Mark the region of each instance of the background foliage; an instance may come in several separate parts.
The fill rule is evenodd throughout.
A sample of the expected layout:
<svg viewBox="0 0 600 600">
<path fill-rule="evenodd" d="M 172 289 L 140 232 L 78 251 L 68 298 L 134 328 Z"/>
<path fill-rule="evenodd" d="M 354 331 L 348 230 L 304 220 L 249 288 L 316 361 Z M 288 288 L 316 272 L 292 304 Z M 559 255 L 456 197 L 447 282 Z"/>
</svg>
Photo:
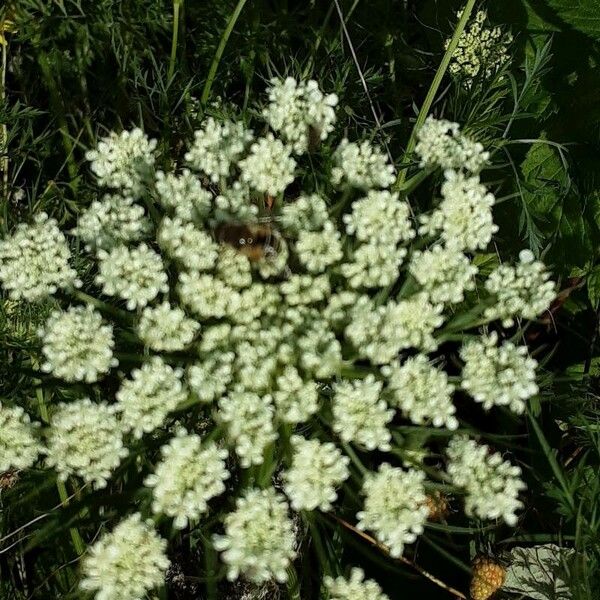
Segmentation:
<svg viewBox="0 0 600 600">
<path fill-rule="evenodd" d="M 218 62 L 214 59 L 237 3 L 231 0 L 204 2 L 152 0 L 13 0 L 0 9 L 0 40 L 4 59 L 1 110 L 0 226 L 4 232 L 33 212 L 44 208 L 66 224 L 92 198 L 83 163 L 84 152 L 107 130 L 140 125 L 175 156 L 206 109 L 229 111 L 231 105 L 246 107 L 250 98 L 260 96 L 270 75 L 291 73 L 316 78 L 325 90 L 337 92 L 350 137 L 356 127 L 374 127 L 399 166 L 408 163 L 402 152 L 463 3 L 443 0 L 339 0 L 345 31 L 335 3 L 312 0 L 250 0 L 244 5 Z M 597 472 L 600 455 L 597 384 L 600 375 L 597 338 L 600 296 L 600 11 L 596 0 L 508 0 L 487 5 L 491 21 L 513 32 L 512 62 L 492 82 L 471 91 L 445 77 L 431 112 L 458 122 L 493 149 L 493 178 L 487 181 L 501 201 L 495 213 L 501 232 L 496 253 L 477 257 L 484 269 L 528 246 L 551 265 L 562 290 L 549 318 L 526 331 L 527 341 L 546 359 L 542 401 L 532 409 L 525 424 L 504 418 L 479 425 L 491 433 L 486 442 L 512 448 L 525 469 L 533 503 L 518 532 L 465 529 L 430 531 L 411 559 L 449 584 L 465 591 L 473 555 L 489 549 L 498 556 L 515 545 L 551 542 L 575 548 L 574 558 L 565 566 L 572 597 L 591 600 L 600 596 L 600 508 Z M 0 481 L 0 598 L 74 598 L 76 556 L 68 528 L 75 518 L 84 523 L 89 516 L 88 541 L 97 534 L 97 509 L 73 499 L 63 508 L 54 483 L 34 472 L 16 497 L 8 481 Z M 0 396 L 29 398 L 34 408 L 42 392 L 31 385 L 18 350 L 36 347 L 35 330 L 48 311 L 4 301 L 0 310 Z M 387 586 L 391 599 L 400 577 L 404 594 L 445 594 L 407 565 L 393 563 L 332 522 L 327 551 L 337 553 L 342 547 Z M 169 598 L 197 598 L 202 585 L 192 579 L 170 582 Z M 179 560 L 182 573 L 192 574 L 200 551 L 182 539 Z M 430 203 L 432 183 L 418 188 L 414 201 Z M 124 491 L 110 502 L 128 504 L 134 500 Z M 208 77 L 214 63 L 217 76 Z"/>
</svg>

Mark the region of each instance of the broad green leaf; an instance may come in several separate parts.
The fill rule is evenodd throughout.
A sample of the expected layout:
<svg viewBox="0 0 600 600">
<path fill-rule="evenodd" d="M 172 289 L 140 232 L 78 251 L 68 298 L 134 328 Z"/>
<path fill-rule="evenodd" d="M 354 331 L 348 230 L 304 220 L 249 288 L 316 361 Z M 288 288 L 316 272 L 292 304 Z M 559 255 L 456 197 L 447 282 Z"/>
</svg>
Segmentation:
<svg viewBox="0 0 600 600">
<path fill-rule="evenodd" d="M 548 6 L 555 10 L 558 16 L 567 24 L 578 30 L 591 36 L 600 39 L 600 6 L 597 0 L 547 0 Z"/>
<path fill-rule="evenodd" d="M 592 270 L 587 277 L 587 281 L 588 297 L 593 308 L 596 310 L 600 304 L 600 265 L 596 265 Z"/>
</svg>

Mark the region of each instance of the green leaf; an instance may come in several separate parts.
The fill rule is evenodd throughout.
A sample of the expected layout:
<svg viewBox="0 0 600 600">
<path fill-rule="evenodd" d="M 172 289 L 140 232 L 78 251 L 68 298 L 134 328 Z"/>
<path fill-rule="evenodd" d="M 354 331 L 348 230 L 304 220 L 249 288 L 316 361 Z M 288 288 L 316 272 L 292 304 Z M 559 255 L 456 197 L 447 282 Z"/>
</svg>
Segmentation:
<svg viewBox="0 0 600 600">
<path fill-rule="evenodd" d="M 600 39 L 600 8 L 598 0 L 547 0 L 547 4 L 551 7 L 564 22 L 576 29 L 591 36 Z"/>
<path fill-rule="evenodd" d="M 597 310 L 600 304 L 600 265 L 596 265 L 592 270 L 587 277 L 587 283 L 588 297 L 593 308 Z"/>
<path fill-rule="evenodd" d="M 543 240 L 551 245 L 549 253 L 545 258 L 546 262 L 558 265 L 568 274 L 573 267 L 587 267 L 593 252 L 589 218 L 586 213 L 582 200 L 573 187 L 567 168 L 565 150 L 559 145 L 540 139 L 532 144 L 521 166 L 523 178 L 522 187 L 522 195 L 526 212 L 543 235 Z"/>
</svg>

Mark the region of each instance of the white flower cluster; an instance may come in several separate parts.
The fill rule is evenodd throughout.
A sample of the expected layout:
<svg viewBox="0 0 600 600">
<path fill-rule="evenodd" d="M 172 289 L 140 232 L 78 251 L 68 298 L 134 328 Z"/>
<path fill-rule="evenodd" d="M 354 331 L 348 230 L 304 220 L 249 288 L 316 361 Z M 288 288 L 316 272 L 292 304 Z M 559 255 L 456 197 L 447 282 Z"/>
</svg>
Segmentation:
<svg viewBox="0 0 600 600">
<path fill-rule="evenodd" d="M 452 401 L 454 387 L 449 381 L 446 373 L 432 365 L 425 355 L 419 354 L 407 359 L 402 365 L 396 364 L 383 367 L 382 371 L 388 381 L 388 389 L 391 396 L 389 401 L 391 405 L 396 406 L 415 424 L 425 424 L 430 422 L 436 427 L 446 427 L 451 430 L 458 428 L 458 421 L 455 416 L 456 409 Z"/>
<path fill-rule="evenodd" d="M 162 221 L 157 236 L 157 240 L 159 244 L 169 257 L 180 262 L 183 267 L 189 270 L 205 271 L 210 269 L 215 265 L 218 255 L 218 247 L 209 234 L 196 228 L 192 223 L 183 221 L 177 217 L 173 219 L 166 217 Z"/>
<path fill-rule="evenodd" d="M 166 571 L 170 563 L 166 555 L 167 542 L 156 534 L 151 520 L 143 521 L 139 513 L 135 513 L 117 525 L 112 532 L 103 535 L 98 542 L 89 548 L 87 555 L 83 559 L 83 578 L 80 585 L 83 590 L 95 592 L 95 600 L 138 600 L 147 597 L 147 592 L 161 585 Z"/>
<path fill-rule="evenodd" d="M 186 527 L 190 520 L 195 520 L 208 511 L 208 501 L 224 492 L 226 488 L 224 483 L 230 476 L 225 464 L 228 452 L 212 443 L 203 446 L 199 435 L 190 435 L 182 428 L 169 443 L 161 448 L 162 459 L 152 474 L 146 477 L 144 484 L 152 488 L 153 500 L 152 508 L 155 513 L 161 513 L 174 518 L 173 526 L 179 529 Z"/>
<path fill-rule="evenodd" d="M 311 194 L 309 195 L 303 195 L 293 202 L 285 204 L 282 208 L 280 220 L 283 227 L 288 231 L 292 233 L 297 234 L 303 231 L 318 231 L 323 229 L 329 220 L 329 214 L 327 204 L 318 194 Z"/>
<path fill-rule="evenodd" d="M 210 116 L 199 130 L 195 131 L 195 140 L 189 151 L 185 154 L 185 159 L 190 166 L 206 175 L 215 183 L 229 175 L 232 164 L 238 160 L 253 137 L 252 132 L 245 129 L 243 123 L 228 121 L 220 123 Z"/>
<path fill-rule="evenodd" d="M 447 451 L 449 461 L 446 469 L 454 485 L 466 490 L 465 509 L 467 515 L 485 519 L 494 519 L 503 518 L 508 525 L 515 526 L 518 519 L 515 513 L 524 505 L 518 498 L 519 492 L 527 487 L 520 478 L 521 469 L 502 458 L 501 453 L 491 453 L 488 446 L 479 444 L 465 436 L 456 436 L 450 441 Z"/>
<path fill-rule="evenodd" d="M 296 249 L 299 259 L 309 272 L 314 273 L 321 273 L 342 259 L 343 253 L 340 233 L 336 229 L 331 221 L 327 221 L 320 231 L 304 231 L 300 232 L 296 245 Z"/>
<path fill-rule="evenodd" d="M 212 196 L 208 190 L 204 189 L 200 180 L 188 169 L 183 169 L 180 175 L 171 173 L 157 172 L 155 185 L 158 196 L 163 207 L 167 210 L 173 212 L 175 216 L 185 221 L 192 221 L 196 217 L 203 218 L 210 212 Z"/>
<path fill-rule="evenodd" d="M 141 129 L 136 128 L 129 131 L 125 130 L 119 135 L 113 132 L 98 143 L 97 148 L 86 153 L 86 158 L 100 185 L 112 188 L 120 188 L 128 191 L 137 198 L 143 192 L 144 186 L 151 179 L 155 160 L 153 153 L 157 145 L 157 141 L 153 139 L 149 140 Z"/>
<path fill-rule="evenodd" d="M 241 170 L 241 179 L 257 191 L 275 196 L 283 192 L 288 185 L 294 180 L 294 173 L 296 166 L 296 162 L 291 156 L 291 149 L 269 133 L 264 137 L 259 139 L 250 146 L 250 154 L 238 163 Z"/>
<path fill-rule="evenodd" d="M 461 35 L 449 66 L 450 73 L 461 78 L 466 87 L 470 88 L 477 77 L 489 78 L 497 72 L 511 58 L 508 49 L 512 41 L 511 33 L 504 33 L 502 29 L 497 26 L 493 28 L 486 26 L 487 12 L 481 9 L 476 14 L 474 19 Z M 450 43 L 449 38 L 445 45 L 446 49 Z"/>
<path fill-rule="evenodd" d="M 6 406 L 0 403 L 0 474 L 11 469 L 27 469 L 33 465 L 42 449 L 41 445 L 33 434 L 37 424 L 32 424 L 28 414 L 19 406 L 12 407 Z"/>
<path fill-rule="evenodd" d="M 311 511 L 317 509 L 324 511 L 330 510 L 333 502 L 337 499 L 337 489 L 350 475 L 348 468 L 349 460 L 338 450 L 333 443 L 322 443 L 314 439 L 310 440 L 294 435 L 290 439 L 293 449 L 293 457 L 291 466 L 283 475 L 285 492 L 291 501 L 291 505 L 294 510 L 306 510 Z"/>
<path fill-rule="evenodd" d="M 116 194 L 106 194 L 102 199 L 94 201 L 79 217 L 77 227 L 73 230 L 74 234 L 84 241 L 88 250 L 96 248 L 109 249 L 121 243 L 136 242 L 140 241 L 150 230 L 150 222 L 145 216 L 144 208 L 135 202 L 133 198 Z"/>
<path fill-rule="evenodd" d="M 292 147 L 295 153 L 303 155 L 309 148 L 309 140 L 311 134 L 324 141 L 333 129 L 336 117 L 334 109 L 338 102 L 338 97 L 334 94 L 323 95 L 316 81 L 298 82 L 290 76 L 283 80 L 273 78 L 268 92 L 269 98 L 269 105 L 262 113 L 273 130 L 279 133 Z"/>
<path fill-rule="evenodd" d="M 128 453 L 128 449 L 124 446 L 121 426 L 115 414 L 115 406 L 104 403 L 93 403 L 88 397 L 69 403 L 60 403 L 52 415 L 46 443 L 47 464 L 57 470 L 60 479 L 65 480 L 71 475 L 77 475 L 87 482 L 91 482 L 96 489 L 105 487 L 113 471 Z"/>
<path fill-rule="evenodd" d="M 495 304 L 485 310 L 486 317 L 490 319 L 502 319 L 503 326 L 512 326 L 515 318 L 534 319 L 547 309 L 556 296 L 556 284 L 548 278 L 550 277 L 543 263 L 534 259 L 533 253 L 529 250 L 522 250 L 519 255 L 520 262 L 516 266 L 508 265 L 501 265 L 494 270 L 486 280 L 485 287 L 495 298 Z"/>
<path fill-rule="evenodd" d="M 54 293 L 58 290 L 80 285 L 76 271 L 69 266 L 71 255 L 66 238 L 59 228 L 56 220 L 48 218 L 47 213 L 40 213 L 35 216 L 33 225 L 20 224 L 12 235 L 0 241 L 0 281 L 11 298 L 32 301 L 40 300 Z"/>
<path fill-rule="evenodd" d="M 443 306 L 431 304 L 426 293 L 418 293 L 406 300 L 390 301 L 385 305 L 376 307 L 370 299 L 364 296 L 357 301 L 351 313 L 351 320 L 345 330 L 346 337 L 354 346 L 359 354 L 375 364 L 386 364 L 393 360 L 402 349 L 414 347 L 425 350 L 434 350 L 437 344 L 432 334 L 444 321 L 442 314 Z"/>
<path fill-rule="evenodd" d="M 428 515 L 428 509 L 425 503 L 426 497 L 423 485 L 425 474 L 421 471 L 399 469 L 385 463 L 379 467 L 378 472 L 367 476 L 363 485 L 363 492 L 365 496 L 364 507 L 357 515 L 359 529 L 373 531 L 380 542 L 388 547 L 392 557 L 402 556 L 406 544 L 413 543 L 423 531 L 423 527 Z"/>
<path fill-rule="evenodd" d="M 349 578 L 340 577 L 334 578 L 327 576 L 324 579 L 324 583 L 329 595 L 329 600 L 389 600 L 388 596 L 383 593 L 381 587 L 374 580 L 366 579 L 363 569 L 353 568 Z"/>
<path fill-rule="evenodd" d="M 78 381 L 94 382 L 119 363 L 113 356 L 114 343 L 112 326 L 104 323 L 100 314 L 89 305 L 72 307 L 64 312 L 59 310 L 52 312 L 39 334 L 43 341 L 42 350 L 45 360 L 40 369 L 68 382 Z"/>
<path fill-rule="evenodd" d="M 478 176 L 467 177 L 461 172 L 448 170 L 444 172 L 445 180 L 441 187 L 442 201 L 432 214 L 420 216 L 421 226 L 418 232 L 423 235 L 433 235 L 441 231 L 441 237 L 448 248 L 459 250 L 475 250 L 485 248 L 498 228 L 493 222 L 492 207 L 495 202 L 494 196 L 481 184 Z"/>
<path fill-rule="evenodd" d="M 168 414 L 187 399 L 187 391 L 182 382 L 182 369 L 171 367 L 158 357 L 153 357 L 150 361 L 144 364 L 141 368 L 132 370 L 130 379 L 124 380 L 116 394 L 117 401 L 116 408 L 121 415 L 122 427 L 127 431 L 132 431 L 136 438 L 140 438 L 163 424 Z"/>
<path fill-rule="evenodd" d="M 386 157 L 381 151 L 366 140 L 359 143 L 352 143 L 344 138 L 334 154 L 335 165 L 331 173 L 332 183 L 337 186 L 344 184 L 361 189 L 382 188 L 388 188 L 395 180 L 395 171 L 393 166 L 389 164 Z"/>
<path fill-rule="evenodd" d="M 222 318 L 228 315 L 233 315 L 238 307 L 240 298 L 234 289 L 212 275 L 181 272 L 179 278 L 178 292 L 182 303 L 201 319 L 213 318 Z"/>
<path fill-rule="evenodd" d="M 156 307 L 146 307 L 142 312 L 138 325 L 138 333 L 140 337 L 148 347 L 156 351 L 163 351 L 170 352 L 182 350 L 192 342 L 200 327 L 199 323 L 187 317 L 184 311 L 178 307 L 172 307 L 168 302 L 164 302 Z"/>
<path fill-rule="evenodd" d="M 281 583 L 287 581 L 287 568 L 295 556 L 295 540 L 293 524 L 288 515 L 288 506 L 283 497 L 272 488 L 263 490 L 249 489 L 236 502 L 236 509 L 225 517 L 224 525 L 225 531 L 224 535 L 215 535 L 213 539 L 214 547 L 222 553 L 222 558 L 228 568 L 227 575 L 229 580 L 236 580 L 241 573 L 253 583 L 261 583 L 274 578 Z"/>
<path fill-rule="evenodd" d="M 445 247 L 436 244 L 426 251 L 417 251 L 413 254 L 409 266 L 409 271 L 427 294 L 432 304 L 461 303 L 464 299 L 464 292 L 475 289 L 475 282 L 474 278 L 478 271 L 477 267 L 471 263 L 470 259 L 459 250 Z"/>
<path fill-rule="evenodd" d="M 109 251 L 102 250 L 98 251 L 99 267 L 99 273 L 96 277 L 96 283 L 102 286 L 103 292 L 108 295 L 117 297 L 126 301 L 126 305 L 129 310 L 145 306 L 161 292 L 168 292 L 167 277 L 160 255 L 143 243 L 133 249 L 125 246 L 118 246 Z"/>
<path fill-rule="evenodd" d="M 303 379 L 295 367 L 288 365 L 277 379 L 277 388 L 273 395 L 278 417 L 285 422 L 292 423 L 301 423 L 307 421 L 318 409 L 318 403 L 319 397 L 316 382 Z"/>
<path fill-rule="evenodd" d="M 346 381 L 335 384 L 334 389 L 335 393 L 332 404 L 333 422 L 333 429 L 344 442 L 354 442 L 370 450 L 390 450 L 391 434 L 386 425 L 393 419 L 393 410 L 389 409 L 386 403 L 381 397 L 382 383 L 375 380 L 374 375 L 368 375 L 364 380 Z"/>
<path fill-rule="evenodd" d="M 472 140 L 462 133 L 458 124 L 444 119 L 439 119 L 429 116 L 417 133 L 415 151 L 419 157 L 421 167 L 439 167 L 443 169 L 465 170 L 475 174 L 479 172 L 489 159 L 489 152 L 485 151 L 482 144 Z"/>
<path fill-rule="evenodd" d="M 494 406 L 506 406 L 519 415 L 524 412 L 527 400 L 538 392 L 538 387 L 535 381 L 537 362 L 529 356 L 527 347 L 523 346 L 518 347 L 507 341 L 498 346 L 498 336 L 495 331 L 490 334 L 467 342 L 461 347 L 460 355 L 465 364 L 463 368 L 461 385 L 469 394 L 487 410 Z"/>
<path fill-rule="evenodd" d="M 277 438 L 273 423 L 274 408 L 270 396 L 261 396 L 248 392 L 235 392 L 220 400 L 218 417 L 220 421 L 226 425 L 228 437 L 234 445 L 242 467 L 246 468 L 254 464 L 263 464 L 263 452 L 266 447 Z"/>
</svg>

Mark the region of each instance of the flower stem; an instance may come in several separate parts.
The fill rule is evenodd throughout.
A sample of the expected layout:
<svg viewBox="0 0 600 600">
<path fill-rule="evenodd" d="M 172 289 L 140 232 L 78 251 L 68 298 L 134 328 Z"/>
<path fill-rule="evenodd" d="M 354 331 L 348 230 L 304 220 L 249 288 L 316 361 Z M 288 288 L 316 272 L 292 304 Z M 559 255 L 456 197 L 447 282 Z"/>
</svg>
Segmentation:
<svg viewBox="0 0 600 600">
<path fill-rule="evenodd" d="M 170 58 L 167 79 L 170 81 L 174 75 L 177 52 L 180 17 L 180 9 L 184 0 L 173 0 L 173 14 L 172 37 L 172 41 Z"/>
<path fill-rule="evenodd" d="M 201 98 L 201 107 L 205 107 L 209 99 L 212 86 L 220 61 L 229 38 L 243 8 L 247 0 L 239 0 L 222 35 L 216 52 L 210 67 L 208 75 L 203 90 Z"/>
<path fill-rule="evenodd" d="M 73 545 L 78 556 L 83 555 L 86 549 L 86 546 L 77 528 L 71 527 L 69 530 Z M 36 395 L 39 407 L 40 415 L 45 424 L 49 422 L 49 416 L 46 404 L 44 390 L 40 387 L 36 387 Z M 69 504 L 69 499 L 65 483 L 58 478 L 56 484 L 60 499 L 63 507 L 67 507 Z"/>
<path fill-rule="evenodd" d="M 445 74 L 467 23 L 476 0 L 467 0 L 465 7 L 463 10 L 450 42 L 435 75 L 419 113 L 414 127 L 412 131 L 403 158 L 407 158 L 413 151 L 416 144 L 416 135 L 418 131 L 424 123 Z M 395 190 L 402 189 L 406 178 L 408 167 L 401 170 L 394 185 Z"/>
</svg>

